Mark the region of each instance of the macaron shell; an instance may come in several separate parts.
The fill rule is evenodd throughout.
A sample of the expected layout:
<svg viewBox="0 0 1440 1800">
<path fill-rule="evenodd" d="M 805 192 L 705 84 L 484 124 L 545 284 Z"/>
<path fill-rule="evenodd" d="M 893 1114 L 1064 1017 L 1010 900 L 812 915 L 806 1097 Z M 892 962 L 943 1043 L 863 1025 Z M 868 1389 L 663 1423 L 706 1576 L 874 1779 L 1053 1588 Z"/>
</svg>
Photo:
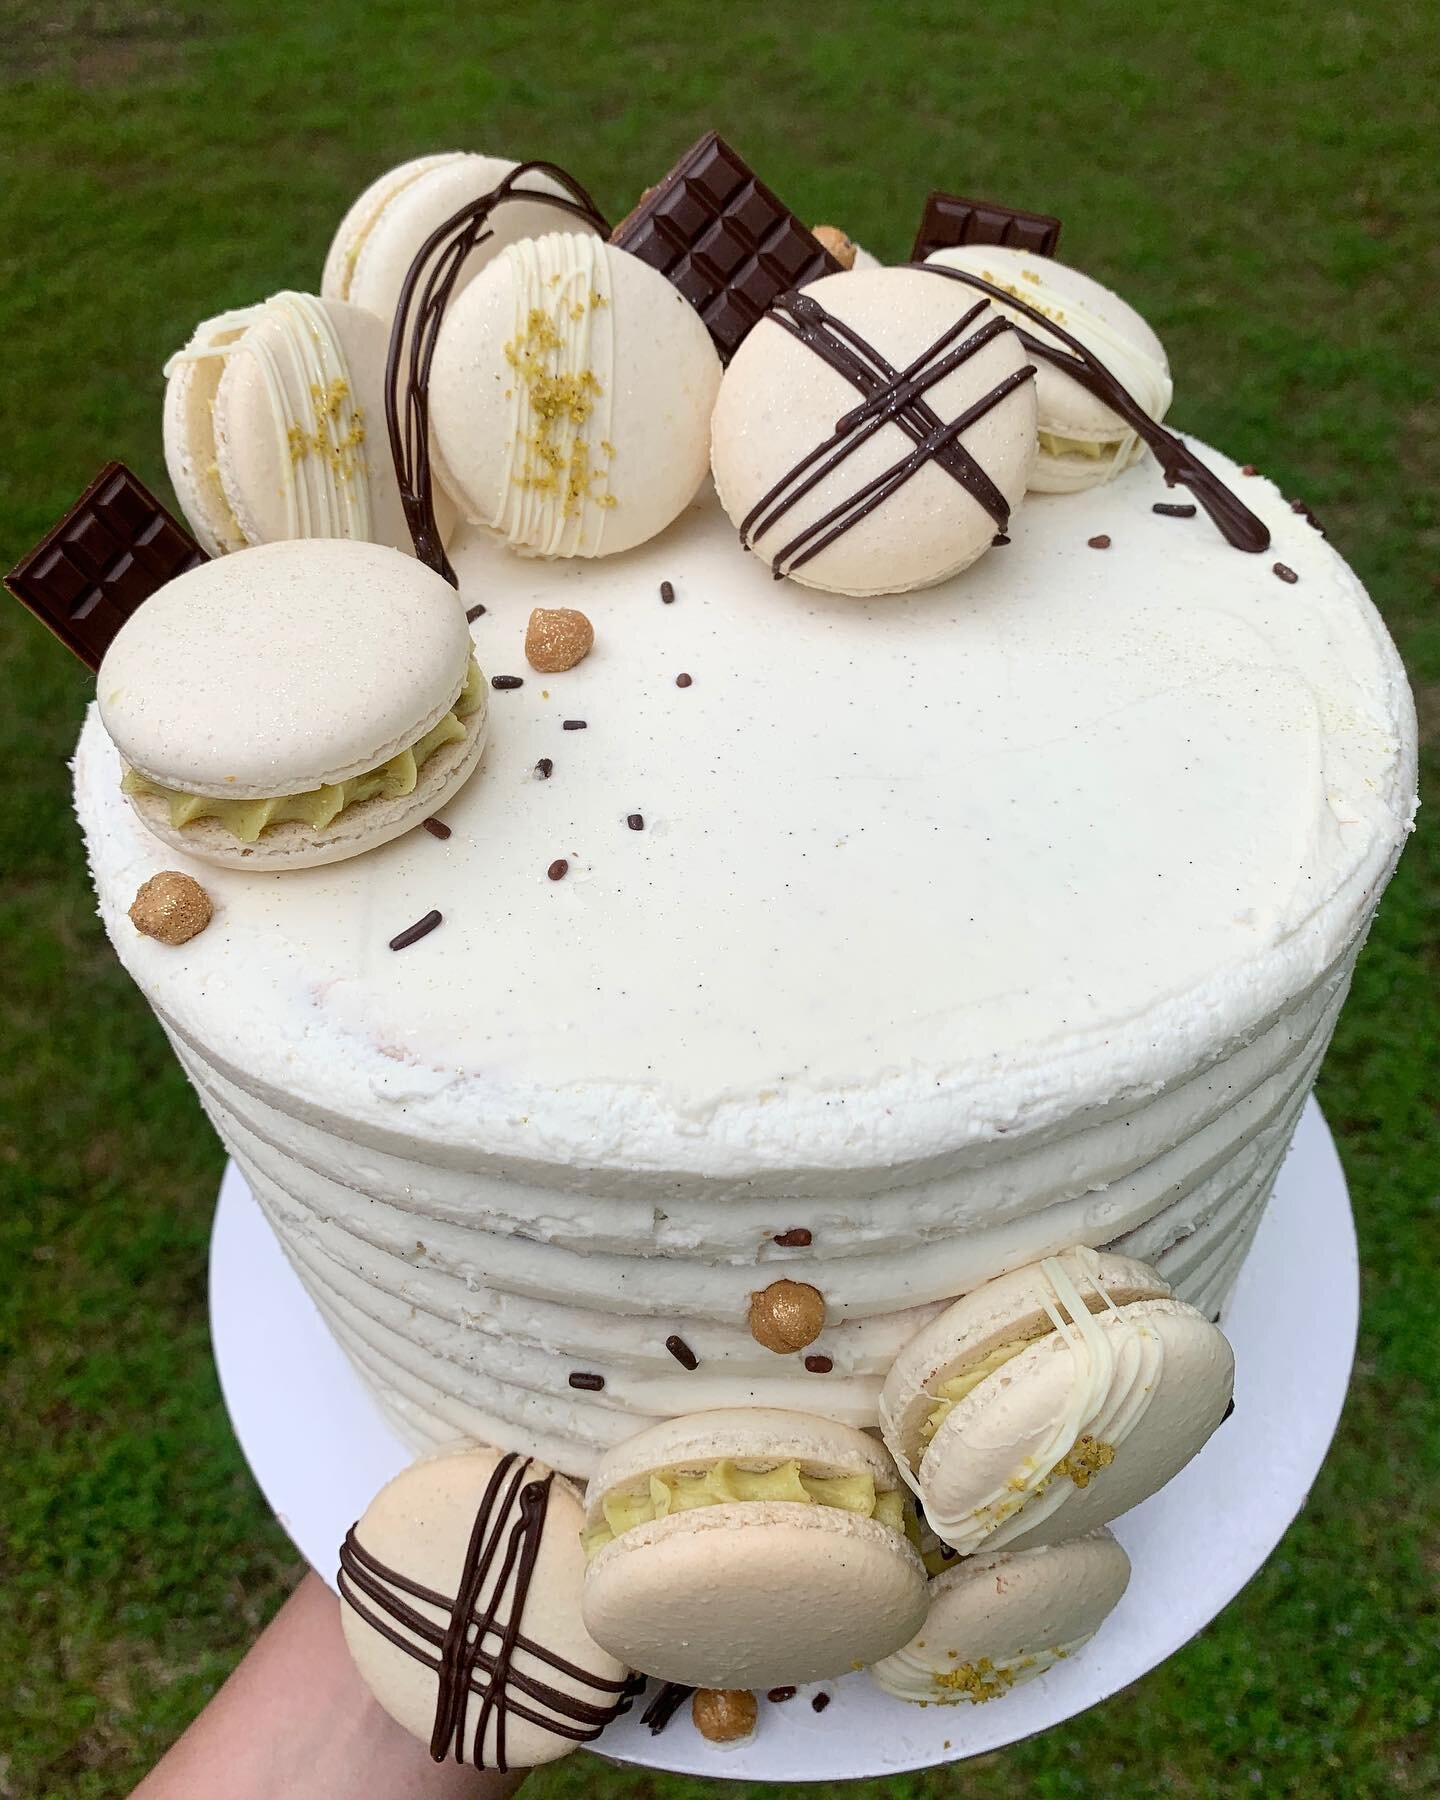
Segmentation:
<svg viewBox="0 0 1440 1800">
<path fill-rule="evenodd" d="M 656 1423 L 605 1454 L 586 1489 L 587 1521 L 594 1525 L 601 1517 L 604 1496 L 651 1471 L 702 1466 L 723 1457 L 743 1467 L 775 1466 L 793 1459 L 811 1470 L 844 1474 L 869 1472 L 879 1491 L 892 1491 L 900 1486 L 900 1476 L 885 1448 L 866 1432 L 827 1418 L 777 1408 L 719 1408 Z"/>
<path fill-rule="evenodd" d="M 1018 1685 L 1043 1673 L 1061 1655 L 1072 1655 L 1097 1632 L 1126 1591 L 1131 1571 L 1128 1555 L 1106 1529 L 1050 1546 L 977 1555 L 938 1576 L 930 1584 L 928 1613 L 914 1640 L 870 1669 L 871 1677 L 888 1692 L 914 1703 L 951 1704 L 970 1697 L 954 1683 L 956 1672 L 985 1662 L 1005 1673 L 1006 1685 Z"/>
<path fill-rule="evenodd" d="M 457 1592 L 474 1518 L 499 1457 L 487 1448 L 426 1459 L 407 1469 L 376 1496 L 355 1529 L 358 1541 L 377 1560 L 431 1591 L 448 1596 Z M 552 1482 L 538 1556 L 521 1617 L 522 1634 L 557 1657 L 610 1682 L 623 1680 L 628 1671 L 590 1639 L 579 1613 L 585 1559 L 579 1542 L 580 1504 L 574 1489 L 558 1475 Z M 382 1636 L 343 1599 L 340 1614 L 346 1641 L 359 1672 L 388 1714 L 415 1737 L 428 1744 L 434 1726 L 437 1698 L 437 1673 Z M 572 1752 L 575 1740 L 510 1711 L 505 1722 L 505 1755 L 511 1767 L 530 1767 Z M 512 1670 L 594 1705 L 611 1698 L 522 1649 L 514 1655 Z M 467 1711 L 466 1761 L 473 1761 L 473 1737 L 480 1715 L 480 1697 L 472 1695 Z M 441 1627 L 448 1622 L 448 1611 L 406 1595 L 406 1602 Z M 496 1721 L 491 1716 L 483 1745 L 483 1765 L 496 1766 Z M 548 1473 L 538 1462 L 527 1472 L 532 1480 Z M 517 1695 L 531 1709 L 543 1712 L 543 1705 Z"/>
<path fill-rule="evenodd" d="M 669 281 L 635 257 L 609 244 L 593 259 L 570 232 L 550 232 L 531 246 L 517 245 L 491 263 L 448 310 L 437 341 L 430 388 L 432 430 L 443 480 L 466 518 L 499 532 L 516 548 L 539 554 L 611 555 L 648 540 L 670 523 L 693 497 L 707 475 L 709 422 L 721 374 L 718 356 L 700 317 Z M 550 317 L 555 333 L 588 346 L 580 353 L 597 388 L 581 433 L 596 477 L 577 507 L 547 467 L 537 470 L 523 421 L 524 384 L 511 357 L 526 355 L 519 335 L 538 309 Z M 547 500 L 541 477 L 554 488 Z"/>
<path fill-rule="evenodd" d="M 320 292 L 326 299 L 349 301 L 355 263 L 365 239 L 400 191 L 433 169 L 465 160 L 467 152 L 453 151 L 432 154 L 412 159 L 385 172 L 364 189 L 344 215 L 329 248 L 324 262 Z"/>
<path fill-rule="evenodd" d="M 920 1560 L 904 1537 L 872 1520 L 832 1508 L 780 1501 L 704 1507 L 635 1527 L 594 1556 L 586 1574 L 582 1611 L 592 1637 L 631 1666 L 666 1679 L 701 1687 L 758 1688 L 836 1676 L 888 1654 L 916 1634 L 926 1610 L 926 1582 Z"/>
<path fill-rule="evenodd" d="M 1142 1408 L 1113 1448 L 1113 1461 L 1092 1473 L 1083 1487 L 1061 1474 L 998 1524 L 985 1538 L 990 1547 L 1051 1543 L 1110 1522 L 1166 1484 L 1199 1451 L 1222 1420 L 1233 1391 L 1234 1356 L 1224 1335 L 1196 1310 L 1177 1300 L 1136 1301 L 1119 1316 L 1108 1311 L 1095 1316 L 1099 1330 L 1120 1341 L 1137 1325 L 1147 1337 Z M 930 1524 L 941 1538 L 956 1544 L 952 1520 L 972 1521 L 975 1511 L 1037 1457 L 1063 1418 L 1075 1382 L 1075 1354 L 1066 1338 L 1056 1332 L 1028 1347 L 951 1408 L 919 1464 L 918 1485 Z"/>
<path fill-rule="evenodd" d="M 882 1388 L 879 1404 L 881 1434 L 902 1468 L 907 1468 L 920 1448 L 920 1431 L 936 1404 L 932 1390 L 938 1382 L 1005 1345 L 1054 1330 L 1045 1302 L 1055 1303 L 1054 1293 L 1042 1265 L 1033 1262 L 999 1276 L 960 1298 L 919 1332 L 898 1355 Z M 1103 1305 L 1097 1281 L 1118 1307 L 1141 1299 L 1166 1298 L 1172 1292 L 1162 1277 L 1145 1263 L 1113 1252 L 1097 1252 L 1083 1247 L 1062 1252 L 1057 1260 L 1098 1311 Z"/>
<path fill-rule="evenodd" d="M 119 630 L 97 674 L 97 701 L 107 731 L 127 763 L 163 786 L 231 798 L 255 798 L 304 792 L 372 769 L 427 732 L 457 700 L 472 647 L 460 597 L 436 572 L 390 548 L 348 540 L 298 540 L 254 548 L 195 568 L 162 587 Z"/>
<path fill-rule="evenodd" d="M 737 350 L 720 385 L 711 427 L 712 468 L 721 502 L 737 529 L 771 490 L 830 438 L 838 420 L 863 402 L 863 395 L 829 363 L 773 319 L 762 319 Z M 968 566 L 988 549 L 1001 525 L 933 459 L 809 560 L 786 571 L 800 584 L 860 596 L 902 592 L 934 584 Z M 847 271 L 809 283 L 805 291 L 900 369 L 917 359 L 982 298 L 953 283 L 907 267 Z M 861 443 L 856 433 L 852 452 L 766 529 L 750 537 L 751 548 L 768 564 L 790 542 L 915 453 L 915 443 L 896 425 L 886 424 Z M 1023 497 L 1036 452 L 1034 381 L 1027 381 L 967 427 L 960 439 L 1013 509 Z M 925 391 L 925 400 L 942 420 L 951 421 L 1026 362 L 1018 336 L 1006 330 Z M 988 321 L 983 312 L 970 329 L 978 332 Z"/>
<path fill-rule="evenodd" d="M 466 204 L 492 191 L 517 165 L 511 160 L 478 154 L 440 158 L 435 165 L 399 187 L 364 234 L 355 254 L 345 298 L 382 318 L 388 329 L 410 266 L 429 236 Z M 540 201 L 504 201 L 493 211 L 489 227 L 493 234 L 466 259 L 452 294 L 452 300 L 512 242 L 560 229 L 590 232 L 594 229 L 572 214 Z M 552 178 L 537 170 L 523 177 L 524 187 L 558 195 L 565 193 Z"/>
<path fill-rule="evenodd" d="M 465 719 L 466 738 L 443 745 L 426 760 L 411 794 L 392 798 L 380 796 L 346 807 L 326 828 L 314 828 L 294 820 L 267 827 L 255 843 L 245 843 L 215 820 L 201 819 L 178 829 L 169 822 L 168 802 L 155 795 L 132 794 L 126 797 L 152 833 L 186 855 L 205 862 L 260 873 L 321 866 L 361 854 L 398 837 L 444 806 L 476 769 L 487 742 L 487 718 L 483 707 Z"/>
<path fill-rule="evenodd" d="M 244 548 L 247 542 L 223 489 L 216 458 L 212 412 L 222 369 L 219 358 L 178 364 L 166 380 L 162 413 L 162 441 L 166 467 L 182 511 L 206 554 L 214 558 Z"/>
<path fill-rule="evenodd" d="M 251 544 L 271 543 L 292 535 L 285 492 L 293 479 L 293 460 L 287 434 L 290 425 L 309 421 L 276 420 L 272 395 L 262 375 L 257 353 L 262 339 L 278 337 L 278 321 L 262 314 L 226 362 L 214 397 L 213 434 L 220 483 L 245 540 Z M 366 435 L 359 451 L 370 499 L 370 540 L 409 552 L 413 545 L 402 507 L 386 428 L 385 385 L 388 330 L 374 315 L 342 302 L 326 301 L 325 306 L 347 365 L 350 391 Z"/>
</svg>

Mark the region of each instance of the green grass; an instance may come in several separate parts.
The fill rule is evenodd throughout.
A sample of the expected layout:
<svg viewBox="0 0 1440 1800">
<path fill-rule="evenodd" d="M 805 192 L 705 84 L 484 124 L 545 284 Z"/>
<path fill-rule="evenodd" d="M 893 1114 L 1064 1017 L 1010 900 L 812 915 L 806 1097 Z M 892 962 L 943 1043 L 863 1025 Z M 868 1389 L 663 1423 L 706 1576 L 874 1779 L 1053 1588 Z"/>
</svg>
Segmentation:
<svg viewBox="0 0 1440 1800">
<path fill-rule="evenodd" d="M 556 159 L 578 171 L 615 215 L 703 128 L 718 124 L 808 217 L 837 221 L 883 256 L 906 251 L 924 192 L 937 184 L 1062 214 L 1067 254 L 1132 297 L 1165 336 L 1177 375 L 1176 417 L 1309 498 L 1371 588 L 1408 660 L 1432 754 L 1440 716 L 1440 423 L 1434 310 L 1440 218 L 1437 40 L 1429 6 L 1382 0 L 1360 7 L 1205 0 L 1183 10 L 1092 4 L 702 6 L 689 0 L 629 9 L 554 0 L 473 9 L 439 4 L 95 4 L 9 0 L 0 29 L 4 114 L 0 167 L 0 558 L 7 567 L 111 454 L 160 484 L 159 366 L 202 316 L 286 286 L 315 286 L 328 235 L 354 191 L 393 160 L 459 145 Z M 85 673 L 13 605 L 0 606 L 0 752 L 8 777 L 0 820 L 0 1412 L 8 1444 L 0 1542 L 0 1797 L 122 1795 L 209 1695 L 282 1596 L 297 1567 L 230 1440 L 208 1349 L 205 1244 L 220 1156 L 155 1024 L 114 963 L 92 911 L 64 768 L 89 687 Z M 1434 1677 L 1440 1662 L 1440 1350 L 1436 980 L 1437 840 L 1429 831 L 1412 843 L 1380 917 L 1320 1087 L 1353 1183 L 1365 1271 L 1360 1360 L 1341 1435 L 1305 1513 L 1259 1578 L 1198 1641 L 1119 1699 L 1041 1739 L 955 1770 L 862 1787 L 891 1795 L 1432 1794 L 1440 1788 Z M 532 1782 L 534 1795 L 714 1796 L 715 1784 L 631 1778 L 581 1756 Z"/>
</svg>

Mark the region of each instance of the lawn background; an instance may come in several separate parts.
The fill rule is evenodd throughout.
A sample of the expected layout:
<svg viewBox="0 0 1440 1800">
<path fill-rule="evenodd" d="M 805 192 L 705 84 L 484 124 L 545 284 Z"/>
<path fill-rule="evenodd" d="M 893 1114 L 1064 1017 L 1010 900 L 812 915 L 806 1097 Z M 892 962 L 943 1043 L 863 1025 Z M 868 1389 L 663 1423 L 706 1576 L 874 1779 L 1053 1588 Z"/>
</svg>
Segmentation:
<svg viewBox="0 0 1440 1800">
<path fill-rule="evenodd" d="M 1307 498 L 1371 589 L 1408 660 L 1432 757 L 1440 708 L 1440 413 L 1435 301 L 1440 290 L 1440 62 L 1430 5 L 1088 4 L 705 6 L 342 4 L 83 5 L 0 0 L 0 420 L 0 565 L 9 566 L 111 455 L 161 487 L 159 366 L 202 316 L 285 287 L 315 287 L 328 237 L 355 191 L 393 161 L 443 147 L 551 157 L 575 169 L 616 217 L 704 127 L 720 126 L 805 217 L 839 223 L 885 258 L 905 255 L 926 189 L 935 184 L 1062 215 L 1067 255 L 1132 298 L 1165 337 L 1177 378 L 1176 418 Z M 0 1514 L 0 1797 L 123 1795 L 214 1689 L 289 1587 L 297 1563 L 232 1444 L 211 1364 L 205 1314 L 205 1247 L 220 1155 L 156 1026 L 115 963 L 96 923 L 64 768 L 91 685 L 81 667 L 11 603 L 0 604 L 0 943 L 0 1428 L 8 1442 Z M 1119 1699 L 1039 1740 L 952 1770 L 855 1789 L 894 1796 L 1437 1793 L 1440 1506 L 1435 832 L 1414 840 L 1381 914 L 1320 1085 L 1356 1198 L 1365 1276 L 1360 1360 L 1339 1440 L 1306 1512 L 1260 1577 L 1202 1638 Z M 533 1780 L 526 1796 L 708 1796 L 765 1789 L 632 1777 L 580 1756 Z"/>
</svg>

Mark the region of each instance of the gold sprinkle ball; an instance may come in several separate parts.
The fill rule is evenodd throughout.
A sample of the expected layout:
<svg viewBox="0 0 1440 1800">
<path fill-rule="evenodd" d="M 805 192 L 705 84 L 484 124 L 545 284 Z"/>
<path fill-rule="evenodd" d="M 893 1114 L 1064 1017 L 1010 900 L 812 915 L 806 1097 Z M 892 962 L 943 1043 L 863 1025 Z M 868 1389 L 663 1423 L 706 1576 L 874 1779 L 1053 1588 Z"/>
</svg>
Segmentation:
<svg viewBox="0 0 1440 1800">
<path fill-rule="evenodd" d="M 818 1337 L 825 1324 L 826 1308 L 822 1294 L 814 1286 L 782 1279 L 751 1295 L 748 1319 L 750 1333 L 757 1343 L 777 1354 L 785 1354 L 804 1348 Z"/>
<path fill-rule="evenodd" d="M 856 257 L 856 245 L 842 229 L 831 225 L 814 226 L 812 236 L 847 270 L 853 269 Z"/>
<path fill-rule="evenodd" d="M 593 648 L 594 632 L 590 621 L 581 611 L 567 608 L 535 608 L 530 615 L 525 638 L 525 656 L 533 669 L 546 673 L 564 672 L 577 666 Z"/>
<path fill-rule="evenodd" d="M 733 1742 L 749 1736 L 755 1729 L 758 1713 L 757 1703 L 754 1694 L 747 1690 L 717 1690 L 701 1688 L 693 1696 L 691 1708 L 693 1724 L 703 1737 L 712 1742 Z"/>
<path fill-rule="evenodd" d="M 166 870 L 154 875 L 141 886 L 129 910 L 129 916 L 138 932 L 173 946 L 184 944 L 206 928 L 213 916 L 213 906 L 206 890 L 190 875 L 175 870 Z"/>
</svg>

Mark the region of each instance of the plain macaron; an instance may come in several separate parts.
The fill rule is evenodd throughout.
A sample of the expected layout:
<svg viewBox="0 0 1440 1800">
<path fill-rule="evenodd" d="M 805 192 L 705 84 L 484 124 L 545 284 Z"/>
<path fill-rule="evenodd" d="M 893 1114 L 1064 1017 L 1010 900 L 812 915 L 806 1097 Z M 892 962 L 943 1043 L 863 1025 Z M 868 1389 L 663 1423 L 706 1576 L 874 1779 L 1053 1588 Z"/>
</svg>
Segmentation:
<svg viewBox="0 0 1440 1800">
<path fill-rule="evenodd" d="M 473 769 L 484 746 L 486 726 L 485 689 L 473 666 L 469 630 L 458 594 L 435 572 L 390 548 L 342 540 L 300 540 L 264 546 L 202 565 L 163 586 L 119 630 L 96 676 L 101 720 L 127 766 L 130 798 L 146 825 L 168 844 L 205 860 L 266 871 L 339 860 L 396 837 L 443 804 Z M 214 800 L 224 808 L 312 794 L 322 789 L 342 808 L 320 828 L 297 819 L 266 824 L 250 843 L 187 798 Z M 334 791 L 392 764 L 381 792 L 352 804 Z M 177 826 L 172 796 L 195 817 Z M 416 746 L 434 739 L 422 762 Z"/>
<path fill-rule="evenodd" d="M 753 1688 L 825 1678 L 865 1665 L 896 1649 L 916 1632 L 927 1604 L 924 1569 L 904 1530 L 843 1504 L 755 1497 L 693 1504 L 624 1528 L 592 1555 L 585 1579 L 584 1616 L 593 1637 L 634 1668 L 701 1688 Z M 607 1503 L 624 1494 L 643 1500 L 652 1479 L 702 1481 L 717 1464 L 760 1483 L 774 1470 L 812 1482 L 836 1481 L 896 1497 L 900 1477 L 880 1443 L 853 1428 L 806 1413 L 740 1408 L 695 1414 L 650 1427 L 605 1456 L 586 1489 L 587 1523 L 604 1531 Z"/>
</svg>

